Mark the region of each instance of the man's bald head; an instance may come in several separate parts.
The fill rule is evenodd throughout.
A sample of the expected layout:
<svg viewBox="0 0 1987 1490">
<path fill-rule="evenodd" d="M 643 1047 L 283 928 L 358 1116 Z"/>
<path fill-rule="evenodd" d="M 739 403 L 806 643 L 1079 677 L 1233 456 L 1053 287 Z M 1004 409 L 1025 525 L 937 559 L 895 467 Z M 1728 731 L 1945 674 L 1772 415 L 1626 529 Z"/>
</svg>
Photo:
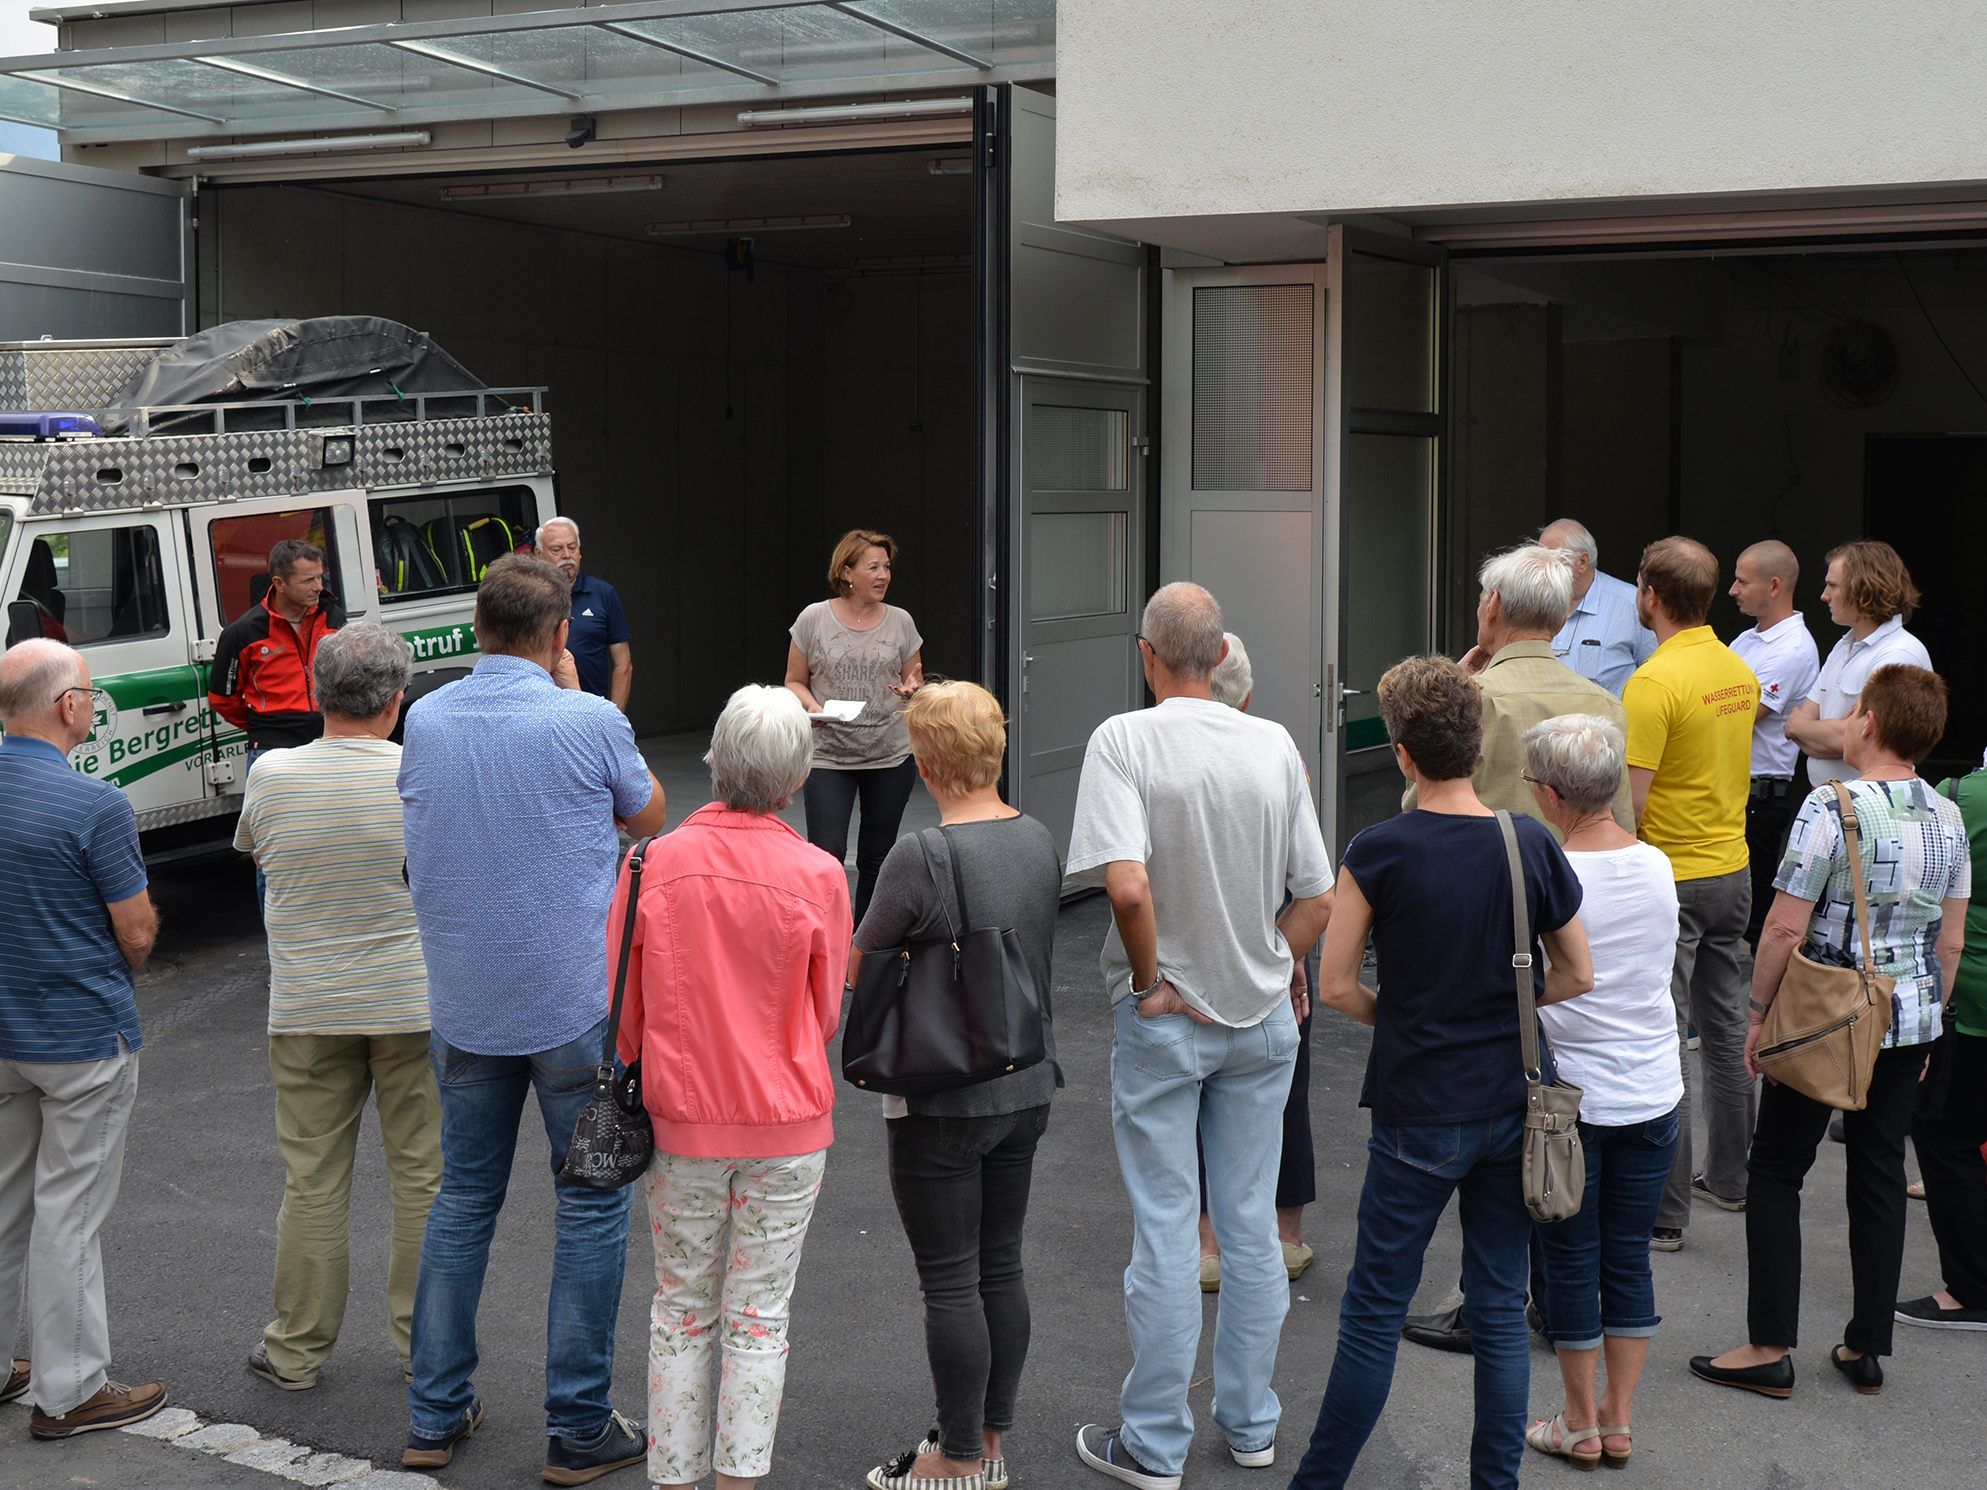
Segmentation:
<svg viewBox="0 0 1987 1490">
<path fill-rule="evenodd" d="M 1779 578 L 1790 591 L 1798 580 L 1799 566 L 1797 557 L 1789 546 L 1779 540 L 1766 540 L 1751 544 L 1739 557 L 1764 578 Z"/>
<path fill-rule="evenodd" d="M 1162 586 L 1147 602 L 1141 620 L 1141 634 L 1160 663 L 1176 676 L 1197 680 L 1207 678 L 1224 654 L 1226 646 L 1221 608 L 1213 595 L 1201 586 L 1185 581 Z"/>
<path fill-rule="evenodd" d="M 67 750 L 87 736 L 93 708 L 89 699 L 68 690 L 88 687 L 88 673 L 80 654 L 62 643 L 39 637 L 18 643 L 0 654 L 0 724 L 7 732 L 45 738 L 71 732 L 79 703 L 84 732 L 62 747 Z"/>
<path fill-rule="evenodd" d="M 1728 592 L 1741 612 L 1754 620 L 1763 631 L 1783 620 L 1793 611 L 1793 589 L 1799 573 L 1798 559 L 1790 548 L 1779 540 L 1765 540 L 1747 547 L 1735 561 L 1733 582 Z"/>
<path fill-rule="evenodd" d="M 1539 541 L 1542 546 L 1553 549 L 1565 549 L 1577 556 L 1584 555 L 1591 566 L 1598 563 L 1598 553 L 1596 541 L 1585 525 L 1574 519 L 1561 517 L 1548 524 L 1540 531 Z"/>
</svg>

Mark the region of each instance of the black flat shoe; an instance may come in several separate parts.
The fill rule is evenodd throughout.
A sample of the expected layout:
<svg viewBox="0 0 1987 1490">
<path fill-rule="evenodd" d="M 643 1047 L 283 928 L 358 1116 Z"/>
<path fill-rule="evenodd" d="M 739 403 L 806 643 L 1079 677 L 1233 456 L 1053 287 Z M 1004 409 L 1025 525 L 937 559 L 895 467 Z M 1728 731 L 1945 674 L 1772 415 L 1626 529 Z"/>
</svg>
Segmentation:
<svg viewBox="0 0 1987 1490">
<path fill-rule="evenodd" d="M 1403 1340 L 1430 1348 L 1457 1353 L 1474 1353 L 1471 1332 L 1461 1321 L 1461 1311 L 1459 1307 L 1424 1315 L 1409 1315 L 1405 1321 L 1401 1333 Z"/>
<path fill-rule="evenodd" d="M 1695 1356 L 1690 1359 L 1689 1368 L 1693 1375 L 1712 1383 L 1749 1391 L 1778 1400 L 1789 1399 L 1796 1379 L 1791 1355 L 1769 1365 L 1730 1368 L 1715 1366 L 1710 1356 Z"/>
<path fill-rule="evenodd" d="M 1844 1358 L 1839 1352 L 1845 1347 L 1839 1345 L 1830 1351 L 1830 1361 L 1851 1383 L 1860 1395 L 1879 1395 L 1883 1388 L 1883 1374 L 1879 1358 L 1871 1353 L 1855 1359 Z"/>
</svg>

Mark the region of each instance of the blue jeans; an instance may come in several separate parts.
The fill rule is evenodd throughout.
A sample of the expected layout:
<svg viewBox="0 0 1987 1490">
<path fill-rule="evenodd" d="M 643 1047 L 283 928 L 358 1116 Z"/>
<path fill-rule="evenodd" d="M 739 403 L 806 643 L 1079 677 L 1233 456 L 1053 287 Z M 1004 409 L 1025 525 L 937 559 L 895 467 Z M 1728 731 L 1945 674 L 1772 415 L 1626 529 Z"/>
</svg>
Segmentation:
<svg viewBox="0 0 1987 1490">
<path fill-rule="evenodd" d="M 1471 1490 L 1514 1490 L 1518 1483 L 1530 1375 L 1524 1311 L 1532 1220 L 1524 1204 L 1520 1171 L 1522 1110 L 1507 1115 L 1464 1123 L 1400 1126 L 1373 1123 L 1355 1254 L 1341 1305 L 1337 1352 L 1309 1448 L 1290 1483 L 1290 1490 L 1321 1490 L 1344 1485 L 1390 1393 L 1400 1330 L 1421 1277 L 1425 1248 L 1452 1194 L 1458 1195 L 1463 1238 L 1464 1321 L 1474 1346 L 1475 1427 L 1471 1443 Z"/>
<path fill-rule="evenodd" d="M 1623 1126 L 1579 1125 L 1586 1164 L 1586 1184 L 1580 1212 L 1564 1221 L 1538 1227 L 1546 1264 L 1549 1334 L 1556 1347 L 1579 1350 L 1599 1348 L 1603 1336 L 1652 1337 L 1661 1318 L 1656 1312 L 1649 1242 L 1679 1137 L 1680 1108 L 1660 1117 Z"/>
<path fill-rule="evenodd" d="M 456 1429 L 475 1397 L 473 1377 L 478 1361 L 476 1318 L 497 1217 L 506 1195 L 527 1090 L 535 1090 L 549 1145 L 557 1201 L 552 1277 L 547 1309 L 546 1406 L 548 1434 L 578 1439 L 597 1435 L 613 1412 L 610 1394 L 617 1316 L 625 1269 L 633 1186 L 602 1192 L 555 1179 L 579 1114 L 589 1100 L 606 1033 L 606 1019 L 567 1045 L 530 1055 L 482 1056 L 459 1050 L 435 1034 L 430 1043 L 441 1097 L 443 1176 L 426 1225 L 412 1325 L 411 1425 L 415 1434 L 439 1438 Z"/>
<path fill-rule="evenodd" d="M 1194 1433 L 1188 1395 L 1201 1327 L 1203 1299 L 1198 1286 L 1200 1197 L 1195 1137 L 1197 1123 L 1206 1155 L 1208 1210 L 1223 1256 L 1213 1352 L 1213 1418 L 1231 1447 L 1255 1451 L 1273 1443 L 1282 1408 L 1270 1384 L 1289 1294 L 1272 1204 L 1280 1157 L 1283 1108 L 1289 1093 L 1298 1037 L 1292 1009 L 1283 1001 L 1259 1024 L 1245 1028 L 1199 1023 L 1182 1014 L 1143 1018 L 1127 996 L 1117 1003 L 1111 1065 L 1114 1139 L 1134 1218 L 1133 1254 L 1124 1276 L 1125 1308 L 1134 1361 L 1120 1392 L 1124 1442 L 1140 1463 L 1168 1475 L 1181 1471 Z"/>
</svg>

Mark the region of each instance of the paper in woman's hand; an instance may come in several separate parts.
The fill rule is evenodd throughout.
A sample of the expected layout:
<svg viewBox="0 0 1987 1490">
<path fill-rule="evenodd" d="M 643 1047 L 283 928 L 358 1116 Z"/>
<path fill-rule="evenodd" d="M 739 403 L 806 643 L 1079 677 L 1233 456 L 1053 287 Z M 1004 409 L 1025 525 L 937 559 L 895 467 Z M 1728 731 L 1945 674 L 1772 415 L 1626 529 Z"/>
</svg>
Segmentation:
<svg viewBox="0 0 1987 1490">
<path fill-rule="evenodd" d="M 846 722 L 854 720 L 862 711 L 865 706 L 862 700 L 849 700 L 832 699 L 823 701 L 821 709 L 817 712 L 810 712 L 809 717 L 814 719 Z"/>
</svg>

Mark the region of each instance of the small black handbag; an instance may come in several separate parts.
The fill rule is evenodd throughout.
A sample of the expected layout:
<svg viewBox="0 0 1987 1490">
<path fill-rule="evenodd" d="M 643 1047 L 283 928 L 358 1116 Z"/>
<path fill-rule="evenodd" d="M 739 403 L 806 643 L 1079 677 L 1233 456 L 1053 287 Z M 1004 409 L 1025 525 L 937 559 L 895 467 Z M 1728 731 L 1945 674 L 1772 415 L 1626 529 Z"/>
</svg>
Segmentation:
<svg viewBox="0 0 1987 1490">
<path fill-rule="evenodd" d="M 642 862 L 654 836 L 636 842 L 627 859 L 630 880 L 604 1051 L 596 1076 L 594 1095 L 579 1115 L 558 1177 L 589 1189 L 612 1190 L 631 1184 L 646 1172 L 654 1151 L 653 1125 L 642 1099 L 640 1057 L 617 1076 L 616 1048 L 635 922 L 638 915 Z"/>
<path fill-rule="evenodd" d="M 860 965 L 843 1044 L 843 1078 L 866 1091 L 902 1095 L 924 1095 L 977 1084 L 1038 1064 L 1046 1057 L 1040 995 L 1014 929 L 973 928 L 950 834 L 944 836 L 952 871 L 949 885 L 940 879 L 931 851 L 928 828 L 917 836 L 947 924 L 947 936 L 865 954 Z M 951 901 L 957 895 L 960 920 L 952 921 Z"/>
</svg>

